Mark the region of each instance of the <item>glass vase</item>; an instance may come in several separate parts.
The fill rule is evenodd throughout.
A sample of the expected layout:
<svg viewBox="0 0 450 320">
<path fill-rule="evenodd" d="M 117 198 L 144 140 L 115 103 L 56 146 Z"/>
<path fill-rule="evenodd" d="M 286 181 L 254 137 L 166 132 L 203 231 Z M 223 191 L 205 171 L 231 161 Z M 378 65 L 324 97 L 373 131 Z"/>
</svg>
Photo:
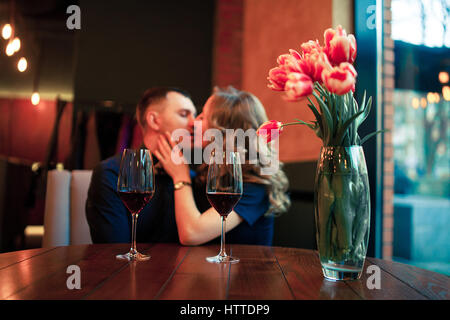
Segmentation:
<svg viewBox="0 0 450 320">
<path fill-rule="evenodd" d="M 358 279 L 361 275 L 367 251 L 370 221 L 370 195 L 367 168 L 363 150 L 361 146 L 352 146 L 348 147 L 322 147 L 316 173 L 314 198 L 316 229 L 316 240 L 323 273 L 326 279 L 333 280 L 351 280 Z"/>
</svg>

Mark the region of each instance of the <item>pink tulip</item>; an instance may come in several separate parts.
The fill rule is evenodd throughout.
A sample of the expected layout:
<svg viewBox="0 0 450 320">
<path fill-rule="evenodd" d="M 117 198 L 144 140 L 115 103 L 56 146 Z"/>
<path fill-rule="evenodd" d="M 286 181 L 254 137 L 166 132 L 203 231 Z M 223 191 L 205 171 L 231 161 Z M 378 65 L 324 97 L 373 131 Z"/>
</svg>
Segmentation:
<svg viewBox="0 0 450 320">
<path fill-rule="evenodd" d="M 277 59 L 278 67 L 273 68 L 269 71 L 269 75 L 267 79 L 271 82 L 269 83 L 268 87 L 276 91 L 285 91 L 285 84 L 287 80 L 287 75 L 292 72 L 297 72 L 295 73 L 301 72 L 299 62 L 301 58 L 300 54 L 296 50 L 290 49 L 288 54 L 284 54 L 280 55 Z"/>
<path fill-rule="evenodd" d="M 310 53 L 313 51 L 322 51 L 322 48 L 319 43 L 317 39 L 316 41 L 309 40 L 308 42 L 302 43 L 301 47 L 304 54 Z"/>
<path fill-rule="evenodd" d="M 306 74 L 315 81 L 322 82 L 322 74 L 323 70 L 332 68 L 327 56 L 324 52 L 315 50 L 308 54 L 304 54 L 304 57 L 299 63 L 302 72 Z"/>
<path fill-rule="evenodd" d="M 270 70 L 269 73 L 268 79 L 270 83 L 270 84 L 267 86 L 273 90 L 278 91 L 284 91 L 286 81 L 288 80 L 286 71 L 283 68 L 279 67 L 275 67 Z"/>
<path fill-rule="evenodd" d="M 297 59 L 297 60 L 301 60 L 301 57 L 300 53 L 293 49 L 289 49 L 290 55 Z"/>
<path fill-rule="evenodd" d="M 266 143 L 268 143 L 273 140 L 277 138 L 278 138 L 283 129 L 282 124 L 283 123 L 275 120 L 272 120 L 265 122 L 260 126 L 256 132 L 256 134 L 264 139 Z"/>
<path fill-rule="evenodd" d="M 284 69 L 287 72 L 300 72 L 300 68 L 298 63 L 299 61 L 300 56 L 298 52 L 292 49 L 290 50 L 291 54 L 283 54 L 278 57 L 277 61 L 279 65 L 279 67 Z"/>
<path fill-rule="evenodd" d="M 336 66 L 343 62 L 353 63 L 356 58 L 357 48 L 356 41 L 355 37 L 351 34 L 347 35 L 346 31 L 339 25 L 336 30 L 329 28 L 324 33 L 324 38 L 325 46 L 324 50 L 327 55 L 331 63 Z"/>
<path fill-rule="evenodd" d="M 324 70 L 322 74 L 322 78 L 323 82 L 328 90 L 333 93 L 340 95 L 347 94 L 350 90 L 355 91 L 355 86 L 357 73 L 352 64 L 344 62 L 339 65 L 333 68 Z"/>
<path fill-rule="evenodd" d="M 307 75 L 303 73 L 290 73 L 287 78 L 288 79 L 285 85 L 286 96 L 285 97 L 287 101 L 297 101 L 306 96 L 312 93 L 314 88 L 313 84 L 313 80 Z"/>
</svg>

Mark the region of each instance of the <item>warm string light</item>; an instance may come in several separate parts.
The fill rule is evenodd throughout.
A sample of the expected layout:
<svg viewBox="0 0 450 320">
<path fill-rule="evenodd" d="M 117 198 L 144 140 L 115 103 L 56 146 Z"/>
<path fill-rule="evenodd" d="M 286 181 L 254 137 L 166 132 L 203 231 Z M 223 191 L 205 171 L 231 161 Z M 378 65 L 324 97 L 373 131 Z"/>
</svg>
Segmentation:
<svg viewBox="0 0 450 320">
<path fill-rule="evenodd" d="M 415 97 L 411 99 L 411 104 L 414 109 L 418 109 L 419 107 L 426 108 L 428 104 L 436 104 L 440 102 L 440 94 L 436 92 L 428 92 L 426 98 L 424 97 L 419 98 Z M 450 101 L 450 87 L 448 86 L 444 86 L 442 90 L 444 100 Z"/>
<path fill-rule="evenodd" d="M 429 103 L 438 103 L 440 101 L 440 97 L 438 93 L 434 92 L 433 94 L 433 92 L 429 92 L 427 95 L 428 104 Z"/>
<path fill-rule="evenodd" d="M 5 52 L 7 56 L 12 56 L 21 49 L 21 41 L 19 37 L 16 37 L 12 38 L 14 34 L 12 25 L 10 24 L 6 24 L 2 26 L 1 34 L 4 40 L 9 40 L 5 48 Z M 21 57 L 18 62 L 17 64 L 17 68 L 19 72 L 23 72 L 27 70 L 28 66 L 28 62 L 26 58 L 25 57 Z"/>
<path fill-rule="evenodd" d="M 442 91 L 443 97 L 446 101 L 450 101 L 450 86 L 443 86 Z"/>
<path fill-rule="evenodd" d="M 39 104 L 40 100 L 40 96 L 38 92 L 34 92 L 31 97 L 31 103 L 36 106 Z"/>
<path fill-rule="evenodd" d="M 28 67 L 28 63 L 26 58 L 22 57 L 18 62 L 17 67 L 20 72 L 24 72 L 27 68 Z"/>
<path fill-rule="evenodd" d="M 21 42 L 19 38 L 17 36 L 12 42 L 12 44 L 11 42 L 14 52 L 18 52 L 20 50 L 21 46 Z"/>
<path fill-rule="evenodd" d="M 8 23 L 2 26 L 1 35 L 4 40 L 9 40 L 7 46 L 6 44 L 5 52 L 7 56 L 12 56 L 21 49 L 21 41 L 18 37 L 14 37 L 14 32 L 13 28 L 11 24 Z M 28 62 L 25 57 L 21 57 L 17 63 L 17 68 L 19 72 L 23 72 L 27 70 L 28 66 Z M 40 96 L 36 89 L 31 96 L 31 103 L 36 106 L 40 103 Z"/>
<path fill-rule="evenodd" d="M 435 103 L 439 103 L 440 99 L 440 97 L 439 93 L 434 93 L 434 101 Z"/>
<path fill-rule="evenodd" d="M 6 47 L 6 53 L 8 56 L 12 56 L 12 55 L 20 50 L 21 46 L 21 42 L 19 38 L 17 37 L 12 40 L 9 41 L 7 46 Z"/>
<path fill-rule="evenodd" d="M 418 98 L 414 97 L 412 100 L 412 106 L 414 109 L 418 109 L 419 107 L 419 105 L 420 103 Z"/>
<path fill-rule="evenodd" d="M 422 108 L 426 108 L 427 104 L 427 102 L 426 98 L 422 97 L 420 100 L 420 105 Z"/>
<path fill-rule="evenodd" d="M 438 78 L 440 82 L 440 83 L 445 84 L 449 82 L 449 77 L 450 79 L 448 72 L 442 71 L 440 72 L 439 73 Z"/>
<path fill-rule="evenodd" d="M 2 35 L 3 39 L 7 40 L 11 37 L 12 33 L 12 28 L 10 24 L 5 24 L 2 29 Z"/>
<path fill-rule="evenodd" d="M 12 43 L 12 41 L 11 41 L 7 44 L 5 52 L 7 56 L 12 56 L 15 52 L 14 47 Z"/>
</svg>

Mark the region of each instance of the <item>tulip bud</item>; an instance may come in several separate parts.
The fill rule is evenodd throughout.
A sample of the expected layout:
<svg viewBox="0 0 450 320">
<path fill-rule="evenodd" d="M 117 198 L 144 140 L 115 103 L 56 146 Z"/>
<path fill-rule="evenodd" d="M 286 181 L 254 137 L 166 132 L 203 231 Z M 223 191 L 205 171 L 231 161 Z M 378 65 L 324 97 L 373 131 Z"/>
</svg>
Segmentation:
<svg viewBox="0 0 450 320">
<path fill-rule="evenodd" d="M 283 123 L 275 120 L 271 120 L 266 122 L 265 122 L 260 126 L 256 132 L 257 135 L 259 136 L 267 143 L 275 139 L 279 136 L 283 129 L 282 124 Z"/>
</svg>

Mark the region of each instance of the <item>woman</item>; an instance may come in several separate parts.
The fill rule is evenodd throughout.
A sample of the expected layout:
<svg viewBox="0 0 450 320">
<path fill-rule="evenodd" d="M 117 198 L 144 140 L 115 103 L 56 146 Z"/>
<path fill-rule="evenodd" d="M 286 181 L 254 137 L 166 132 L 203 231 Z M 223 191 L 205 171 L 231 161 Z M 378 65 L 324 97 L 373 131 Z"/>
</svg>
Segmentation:
<svg viewBox="0 0 450 320">
<path fill-rule="evenodd" d="M 260 174 L 260 164 L 249 164 L 247 155 L 246 162 L 242 165 L 243 181 L 243 196 L 227 218 L 227 243 L 271 245 L 273 234 L 273 214 L 285 212 L 290 205 L 290 201 L 285 193 L 288 186 L 287 178 L 281 168 L 274 174 L 267 177 Z M 261 124 L 268 120 L 264 108 L 259 100 L 253 94 L 230 87 L 226 90 L 216 88 L 213 94 L 204 105 L 203 112 L 197 117 L 196 121 L 201 121 L 203 132 L 211 128 L 220 129 L 224 134 L 226 129 L 252 129 L 256 131 Z M 180 242 L 184 245 L 198 245 L 203 244 L 220 236 L 221 230 L 221 222 L 220 217 L 216 210 L 209 205 L 207 210 L 200 210 L 195 202 L 192 188 L 188 185 L 174 191 L 176 220 Z M 159 160 L 168 174 L 172 177 L 174 184 L 178 182 L 191 182 L 188 164 L 175 164 L 171 158 L 171 152 L 175 144 L 168 133 L 166 137 L 161 136 L 155 155 Z M 205 183 L 208 165 L 203 163 L 197 170 L 196 183 Z M 203 149 L 210 141 L 203 141 L 202 145 Z M 245 149 L 249 150 L 248 141 Z"/>
</svg>

